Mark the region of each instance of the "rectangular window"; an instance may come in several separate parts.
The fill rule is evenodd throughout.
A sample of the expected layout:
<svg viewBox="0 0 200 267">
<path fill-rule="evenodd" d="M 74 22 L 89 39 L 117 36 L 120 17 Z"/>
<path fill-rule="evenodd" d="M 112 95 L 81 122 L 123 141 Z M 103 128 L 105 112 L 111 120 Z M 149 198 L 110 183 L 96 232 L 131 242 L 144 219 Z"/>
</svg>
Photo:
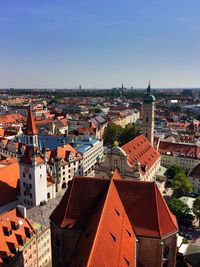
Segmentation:
<svg viewBox="0 0 200 267">
<path fill-rule="evenodd" d="M 23 176 L 25 179 L 25 173 L 23 171 Z"/>
<path fill-rule="evenodd" d="M 31 174 L 29 174 L 29 179 L 31 179 Z"/>
</svg>

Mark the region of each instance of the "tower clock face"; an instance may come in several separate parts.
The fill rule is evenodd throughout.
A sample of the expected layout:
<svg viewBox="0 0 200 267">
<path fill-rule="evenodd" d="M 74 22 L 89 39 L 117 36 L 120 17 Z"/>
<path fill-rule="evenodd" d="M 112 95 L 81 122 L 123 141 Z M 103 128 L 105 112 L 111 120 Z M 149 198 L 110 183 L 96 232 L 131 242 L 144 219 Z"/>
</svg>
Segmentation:
<svg viewBox="0 0 200 267">
<path fill-rule="evenodd" d="M 26 172 L 24 173 L 29 173 L 29 168 L 27 167 L 25 167 L 24 171 Z"/>
</svg>

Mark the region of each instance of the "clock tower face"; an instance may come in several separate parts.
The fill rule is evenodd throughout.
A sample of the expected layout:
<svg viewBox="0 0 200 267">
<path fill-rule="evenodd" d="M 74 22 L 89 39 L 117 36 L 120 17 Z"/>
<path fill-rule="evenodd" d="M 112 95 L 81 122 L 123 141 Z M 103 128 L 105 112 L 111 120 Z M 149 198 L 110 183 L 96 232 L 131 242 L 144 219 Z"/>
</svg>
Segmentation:
<svg viewBox="0 0 200 267">
<path fill-rule="evenodd" d="M 24 171 L 26 172 L 24 173 L 29 173 L 29 168 L 27 167 L 25 167 Z"/>
</svg>

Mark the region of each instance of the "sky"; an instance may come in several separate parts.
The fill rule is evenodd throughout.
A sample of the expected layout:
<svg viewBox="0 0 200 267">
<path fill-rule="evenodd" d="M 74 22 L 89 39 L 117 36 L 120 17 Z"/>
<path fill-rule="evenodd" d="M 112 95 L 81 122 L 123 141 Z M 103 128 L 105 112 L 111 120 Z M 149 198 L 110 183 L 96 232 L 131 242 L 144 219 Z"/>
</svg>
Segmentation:
<svg viewBox="0 0 200 267">
<path fill-rule="evenodd" d="M 76 88 L 80 85 L 84 88 L 110 88 L 119 86 L 123 83 L 125 87 L 145 88 L 150 80 L 153 88 L 200 87 L 200 0 L 194 0 L 56 0 L 0 0 L 0 88 Z"/>
</svg>

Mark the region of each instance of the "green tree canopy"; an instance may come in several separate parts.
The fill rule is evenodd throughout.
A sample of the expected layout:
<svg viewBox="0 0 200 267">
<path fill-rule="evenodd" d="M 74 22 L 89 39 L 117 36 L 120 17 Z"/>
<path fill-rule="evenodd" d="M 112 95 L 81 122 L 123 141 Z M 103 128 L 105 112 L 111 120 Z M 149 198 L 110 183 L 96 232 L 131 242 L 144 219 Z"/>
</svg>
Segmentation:
<svg viewBox="0 0 200 267">
<path fill-rule="evenodd" d="M 199 222 L 199 228 L 200 226 L 200 196 L 196 198 L 193 204 L 193 213 L 194 213 L 196 217 Z"/>
<path fill-rule="evenodd" d="M 119 139 L 120 145 L 123 145 L 130 141 L 138 135 L 139 131 L 139 129 L 137 125 L 133 124 L 128 124 L 123 130 L 120 136 L 119 135 Z"/>
<path fill-rule="evenodd" d="M 106 145 L 110 144 L 109 145 L 113 146 L 115 141 L 118 141 L 120 145 L 124 145 L 126 143 L 130 141 L 137 136 L 139 132 L 139 127 L 134 124 L 129 124 L 124 128 L 123 128 L 120 126 L 113 123 L 109 123 L 106 128 L 104 132 L 104 144 Z"/>
<path fill-rule="evenodd" d="M 166 173 L 165 171 L 165 175 L 166 175 L 168 179 L 173 179 L 178 173 L 182 171 L 180 167 L 177 165 L 175 164 L 173 165 L 167 169 Z"/>
<path fill-rule="evenodd" d="M 185 204 L 182 200 L 174 198 L 172 198 L 169 203 L 169 207 L 172 212 L 176 217 L 179 224 L 181 225 L 185 225 L 189 226 L 191 225 L 194 218 L 194 216 L 189 212 L 191 212 L 187 204 Z"/>
<path fill-rule="evenodd" d="M 192 192 L 192 185 L 190 181 L 184 172 L 180 172 L 173 178 L 172 183 L 172 187 L 174 190 L 174 195 L 177 196 L 182 196 L 190 192 Z"/>
<path fill-rule="evenodd" d="M 104 132 L 104 141 L 105 145 L 106 145 L 110 144 L 109 145 L 113 146 L 115 141 L 119 141 L 119 137 L 123 130 L 124 129 L 120 126 L 113 123 L 109 123 L 106 128 Z"/>
</svg>

